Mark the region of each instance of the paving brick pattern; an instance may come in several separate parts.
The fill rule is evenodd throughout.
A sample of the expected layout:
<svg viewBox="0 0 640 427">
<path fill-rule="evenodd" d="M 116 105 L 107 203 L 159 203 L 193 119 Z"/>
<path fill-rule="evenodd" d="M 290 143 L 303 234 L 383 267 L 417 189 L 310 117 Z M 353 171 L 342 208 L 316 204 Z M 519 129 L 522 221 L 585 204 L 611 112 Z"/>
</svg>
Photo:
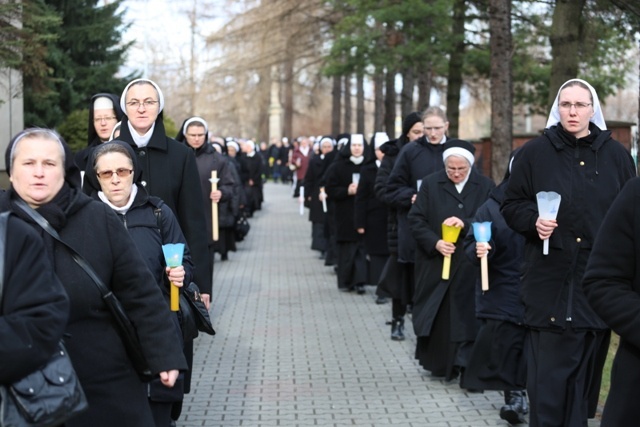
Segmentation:
<svg viewBox="0 0 640 427">
<path fill-rule="evenodd" d="M 473 426 L 509 425 L 497 416 L 504 399 L 499 392 L 467 393 L 455 383 L 447 384 L 431 378 L 414 360 L 415 337 L 408 322 L 407 339 L 403 342 L 390 341 L 390 326 L 384 324 L 390 317 L 390 305 L 375 305 L 373 287 L 368 287 L 366 295 L 338 292 L 334 271 L 318 259 L 318 253 L 310 249 L 311 226 L 307 219 L 308 210 L 302 217 L 287 185 L 269 183 L 265 187 L 265 205 L 251 220 L 251 231 L 236 253 L 231 253 L 228 261 L 215 263 L 212 318 L 217 333 L 216 337 L 202 336 L 196 341 L 192 391 L 185 399 L 183 415 L 178 427 L 215 426 Z"/>
</svg>

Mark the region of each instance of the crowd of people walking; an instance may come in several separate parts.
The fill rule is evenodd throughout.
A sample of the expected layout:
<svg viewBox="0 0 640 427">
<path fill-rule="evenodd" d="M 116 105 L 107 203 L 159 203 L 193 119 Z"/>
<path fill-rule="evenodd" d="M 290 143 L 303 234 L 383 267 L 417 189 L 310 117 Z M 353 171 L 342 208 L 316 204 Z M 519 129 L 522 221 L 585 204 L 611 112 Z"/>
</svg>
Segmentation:
<svg viewBox="0 0 640 427">
<path fill-rule="evenodd" d="M 327 265 L 334 265 L 338 291 L 366 294 L 365 285 L 376 286 L 376 303 L 391 301 L 391 340 L 404 340 L 405 319 L 409 313 L 416 338 L 415 359 L 432 376 L 470 391 L 503 390 L 505 401 L 498 415 L 513 425 L 528 421 L 531 426 L 583 426 L 596 415 L 603 368 L 609 346 L 611 325 L 627 331 L 631 321 L 625 325 L 601 296 L 608 295 L 616 301 L 630 295 L 635 276 L 620 265 L 614 273 L 622 276 L 619 293 L 608 292 L 607 272 L 614 268 L 604 261 L 613 258 L 600 251 L 598 259 L 590 254 L 599 241 L 611 241 L 610 237 L 597 238 L 600 226 L 624 185 L 637 174 L 630 153 L 608 132 L 597 95 L 591 84 L 575 78 L 562 85 L 553 104 L 544 133 L 512 153 L 505 178 L 498 186 L 476 169 L 474 144 L 447 136 L 448 122 L 445 112 L 434 106 L 405 116 L 400 137 L 394 140 L 376 132 L 368 143 L 360 133 L 319 137 L 312 153 L 300 197 L 308 208 L 312 230 L 311 248 L 320 252 Z M 621 425 L 638 411 L 610 398 L 604 410 L 603 425 Z M 561 201 L 555 218 L 548 217 L 538 209 L 538 195 L 542 192 L 557 192 Z M 489 223 L 489 239 L 479 241 L 473 226 Z M 613 377 L 613 389 L 619 392 L 631 379 L 622 374 Z M 481 264 L 486 260 L 488 285 L 482 283 Z M 623 256 L 622 260 L 635 257 L 631 249 Z M 633 215 L 620 206 L 618 215 Z M 549 252 L 543 252 L 544 240 L 548 240 Z"/>
<path fill-rule="evenodd" d="M 10 213 L 11 250 L 4 251 L 5 283 L 21 270 L 26 287 L 46 282 L 28 305 L 11 283 L 0 302 L 0 341 L 13 344 L 0 350 L 0 383 L 6 386 L 39 365 L 62 337 L 90 405 L 83 413 L 65 421 L 68 426 L 170 427 L 180 418 L 184 394 L 190 391 L 194 339 L 184 336 L 181 311 L 172 307 L 174 292 L 195 282 L 206 309 L 210 309 L 214 260 L 226 261 L 249 230 L 249 221 L 262 207 L 265 181 L 287 184 L 311 224 L 310 247 L 334 275 L 337 291 L 366 296 L 367 286 L 375 287 L 373 303 L 389 305 L 390 340 L 403 342 L 409 322 L 416 336 L 415 359 L 431 376 L 473 392 L 503 390 L 504 404 L 497 415 L 512 424 L 528 423 L 533 426 L 583 427 L 596 413 L 603 366 L 612 327 L 621 334 L 621 348 L 616 363 L 625 370 L 613 373 L 612 392 L 603 413 L 603 425 L 624 425 L 637 419 L 638 409 L 625 394 L 639 373 L 633 311 L 637 290 L 634 211 L 638 188 L 633 158 L 607 131 L 597 94 L 589 82 L 571 79 L 558 90 L 544 133 L 513 152 L 503 181 L 497 185 L 477 169 L 474 144 L 448 136 L 447 113 L 437 106 L 405 116 L 398 139 L 379 132 L 367 139 L 361 134 L 276 139 L 267 143 L 214 136 L 204 117 L 186 117 L 175 138 L 167 134 L 163 122 L 164 96 L 158 84 L 146 78 L 131 81 L 120 95 L 100 93 L 90 99 L 87 147 L 74 154 L 56 131 L 31 127 L 14 136 L 4 156 L 12 186 L 0 194 L 0 211 Z M 94 281 L 101 281 L 118 298 L 135 328 L 151 377 L 142 378 Z M 540 192 L 556 192 L 561 204 L 552 218 L 539 211 Z M 170 264 L 162 249 L 172 243 L 186 246 L 180 262 Z M 485 223 L 491 232 L 483 239 L 474 228 Z M 16 261 L 34 256 L 33 269 Z M 22 332 L 24 347 L 14 343 Z"/>
</svg>

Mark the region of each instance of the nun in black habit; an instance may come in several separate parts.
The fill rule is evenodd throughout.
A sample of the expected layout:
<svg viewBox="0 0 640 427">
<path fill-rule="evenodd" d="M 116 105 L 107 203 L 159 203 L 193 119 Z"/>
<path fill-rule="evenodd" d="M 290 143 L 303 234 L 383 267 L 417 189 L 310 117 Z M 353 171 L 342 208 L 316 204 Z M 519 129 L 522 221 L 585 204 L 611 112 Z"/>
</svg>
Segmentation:
<svg viewBox="0 0 640 427">
<path fill-rule="evenodd" d="M 416 282 L 412 318 L 417 341 L 415 357 L 421 365 L 435 376 L 441 376 L 448 380 L 454 379 L 466 365 L 469 352 L 476 337 L 478 325 L 475 315 L 474 297 L 477 269 L 464 254 L 463 238 L 458 238 L 457 243 L 445 242 L 442 237 L 442 225 L 462 227 L 461 236 L 470 228 L 472 219 L 478 207 L 486 201 L 495 185 L 490 179 L 479 174 L 473 167 L 475 149 L 471 143 L 461 140 L 449 140 L 444 145 L 443 157 L 445 168 L 424 178 L 415 202 L 408 215 L 409 224 L 416 241 Z M 450 279 L 442 279 L 444 256 L 451 256 Z"/>
<path fill-rule="evenodd" d="M 354 221 L 355 217 L 354 204 L 362 167 L 371 159 L 367 158 L 364 139 L 361 134 L 352 134 L 349 143 L 342 148 L 338 156 L 326 172 L 326 190 L 328 198 L 333 199 L 335 208 L 336 239 L 338 252 L 337 263 L 337 272 L 338 288 L 342 291 L 348 292 L 354 290 L 361 294 L 365 293 L 364 285 L 367 281 L 368 276 L 365 250 L 362 236 L 357 233 Z"/>
<path fill-rule="evenodd" d="M 87 147 L 79 151 L 75 154 L 74 159 L 76 165 L 80 171 L 84 171 L 91 151 L 97 146 L 111 139 L 113 130 L 117 123 L 121 121 L 124 114 L 120 106 L 119 98 L 117 95 L 108 93 L 100 93 L 92 96 L 89 105 L 88 132 Z"/>
</svg>

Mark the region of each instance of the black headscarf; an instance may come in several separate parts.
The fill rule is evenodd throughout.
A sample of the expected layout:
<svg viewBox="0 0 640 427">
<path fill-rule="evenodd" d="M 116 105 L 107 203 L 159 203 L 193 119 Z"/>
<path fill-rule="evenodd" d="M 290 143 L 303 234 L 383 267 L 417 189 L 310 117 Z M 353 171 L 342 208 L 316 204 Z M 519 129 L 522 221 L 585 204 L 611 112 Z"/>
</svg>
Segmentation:
<svg viewBox="0 0 640 427">
<path fill-rule="evenodd" d="M 53 130 L 42 128 L 28 128 L 19 133 L 12 138 L 7 147 L 5 153 L 5 167 L 8 175 L 10 176 L 11 170 L 11 156 L 14 147 L 17 142 L 28 134 L 32 134 L 40 132 L 45 133 L 49 136 L 58 140 L 61 144 L 64 150 L 64 163 L 65 181 L 73 188 L 80 188 L 81 184 L 79 169 L 76 167 L 72 151 L 62 137 L 58 133 Z"/>
<path fill-rule="evenodd" d="M 102 190 L 97 176 L 94 169 L 96 158 L 96 150 L 93 150 L 91 153 L 85 169 L 84 183 L 83 190 L 85 193 L 90 195 Z M 102 151 L 103 147 L 106 149 L 112 144 L 124 147 L 127 151 L 130 159 L 132 163 L 132 167 L 134 171 L 133 183 L 138 185 L 139 188 L 143 188 L 140 183 L 141 179 L 142 171 L 138 166 L 137 156 L 131 145 L 121 140 L 113 140 L 101 145 L 99 151 Z"/>
<path fill-rule="evenodd" d="M 399 144 L 402 146 L 409 142 L 408 133 L 415 124 L 422 121 L 420 113 L 416 112 L 410 113 L 404 118 L 402 128 L 402 133 L 398 140 Z"/>
<path fill-rule="evenodd" d="M 114 94 L 106 93 L 100 93 L 91 97 L 89 108 L 88 139 L 87 144 L 88 146 L 97 145 L 100 143 L 98 135 L 95 129 L 94 122 L 94 103 L 97 98 L 104 97 L 110 99 L 113 103 L 113 108 L 117 122 L 121 121 L 124 114 L 120 106 L 120 100 L 118 96 Z"/>
</svg>

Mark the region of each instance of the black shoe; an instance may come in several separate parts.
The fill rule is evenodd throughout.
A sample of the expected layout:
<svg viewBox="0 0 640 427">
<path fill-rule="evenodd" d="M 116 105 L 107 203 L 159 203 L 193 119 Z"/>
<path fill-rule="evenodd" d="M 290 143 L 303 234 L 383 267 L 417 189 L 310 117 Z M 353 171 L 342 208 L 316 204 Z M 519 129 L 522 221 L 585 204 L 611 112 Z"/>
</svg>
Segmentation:
<svg viewBox="0 0 640 427">
<path fill-rule="evenodd" d="M 401 341 L 405 339 L 404 330 L 404 318 L 399 318 L 397 319 L 393 319 L 391 323 L 391 339 L 395 341 Z"/>
<path fill-rule="evenodd" d="M 377 296 L 375 303 L 379 305 L 384 304 L 386 304 L 388 301 L 387 297 Z"/>
<path fill-rule="evenodd" d="M 352 287 L 340 287 L 338 288 L 340 292 L 351 292 L 355 289 Z"/>
<path fill-rule="evenodd" d="M 227 261 L 228 259 L 228 254 L 222 254 L 221 257 L 221 261 Z"/>
<path fill-rule="evenodd" d="M 355 286 L 356 292 L 360 295 L 362 295 L 366 293 L 366 291 L 364 285 L 360 284 Z"/>
<path fill-rule="evenodd" d="M 513 425 L 517 424 L 526 423 L 525 415 L 528 414 L 528 405 L 525 391 L 505 391 L 505 404 L 500 411 L 500 418 L 508 422 Z"/>
</svg>

